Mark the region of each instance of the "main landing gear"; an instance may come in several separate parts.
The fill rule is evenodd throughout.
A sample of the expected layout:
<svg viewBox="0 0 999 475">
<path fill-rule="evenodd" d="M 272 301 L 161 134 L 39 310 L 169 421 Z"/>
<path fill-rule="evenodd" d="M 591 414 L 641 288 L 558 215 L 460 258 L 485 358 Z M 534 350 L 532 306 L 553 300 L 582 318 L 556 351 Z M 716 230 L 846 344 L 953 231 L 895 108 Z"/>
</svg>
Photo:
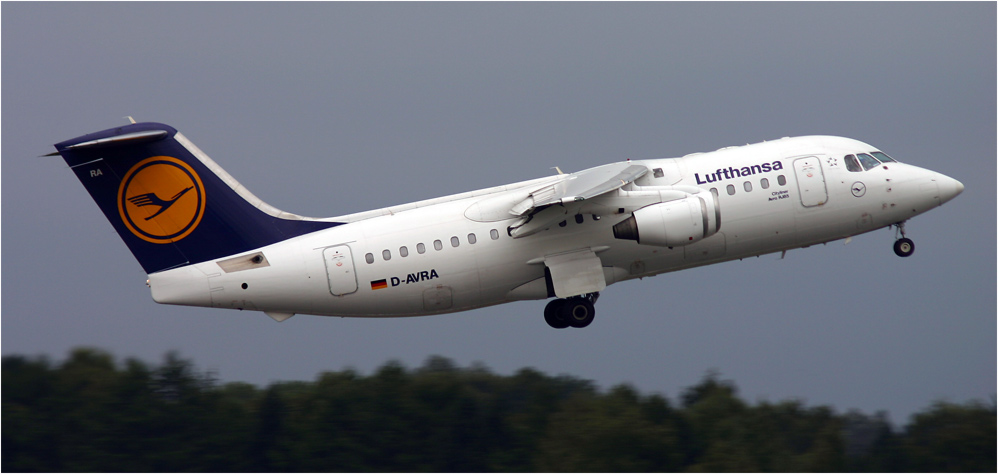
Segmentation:
<svg viewBox="0 0 999 475">
<path fill-rule="evenodd" d="M 550 301 L 545 308 L 544 313 L 545 321 L 553 328 L 560 329 L 569 327 L 578 328 L 582 328 L 587 326 L 593 321 L 595 313 L 594 305 L 599 296 L 599 293 L 593 293 L 580 296 L 563 299 L 561 298 Z"/>
<path fill-rule="evenodd" d="M 895 253 L 900 257 L 907 257 L 912 255 L 914 251 L 914 244 L 912 240 L 905 237 L 905 221 L 894 224 L 896 227 L 896 237 L 900 236 L 902 237 L 895 241 L 893 248 Z"/>
</svg>

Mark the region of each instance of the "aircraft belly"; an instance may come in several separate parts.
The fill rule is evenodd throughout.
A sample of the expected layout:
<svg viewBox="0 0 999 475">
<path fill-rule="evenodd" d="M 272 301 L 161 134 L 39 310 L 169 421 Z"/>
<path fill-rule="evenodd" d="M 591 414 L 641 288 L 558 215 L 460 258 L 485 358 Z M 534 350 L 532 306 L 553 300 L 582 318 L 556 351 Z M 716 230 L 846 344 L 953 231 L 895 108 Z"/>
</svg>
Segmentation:
<svg viewBox="0 0 999 475">
<path fill-rule="evenodd" d="M 684 262 L 698 262 L 723 258 L 729 251 L 730 243 L 729 245 L 726 233 L 718 232 L 713 236 L 689 245 L 682 246 Z"/>
<path fill-rule="evenodd" d="M 773 252 L 769 249 L 781 249 L 795 247 L 797 240 L 796 223 L 792 214 L 782 213 L 780 209 L 744 219 L 734 220 L 726 222 L 725 235 L 727 239 L 729 253 L 734 256 L 748 253 Z"/>
<path fill-rule="evenodd" d="M 500 302 L 525 299 L 540 299 L 547 298 L 547 287 L 544 283 L 544 265 L 530 265 L 525 263 L 530 259 L 526 256 L 520 257 L 509 256 L 505 259 L 494 259 L 483 264 L 480 269 L 481 281 L 481 299 L 485 302 Z M 525 287 L 522 291 L 526 292 L 524 296 L 510 295 L 513 290 L 541 278 L 541 288 L 530 291 Z"/>
</svg>

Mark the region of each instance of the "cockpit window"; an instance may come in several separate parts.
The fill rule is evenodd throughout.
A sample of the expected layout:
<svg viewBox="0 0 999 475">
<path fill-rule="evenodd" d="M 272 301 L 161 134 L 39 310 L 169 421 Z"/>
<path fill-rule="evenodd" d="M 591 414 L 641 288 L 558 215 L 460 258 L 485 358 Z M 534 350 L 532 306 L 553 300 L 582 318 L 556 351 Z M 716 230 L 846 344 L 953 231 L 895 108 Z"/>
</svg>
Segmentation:
<svg viewBox="0 0 999 475">
<path fill-rule="evenodd" d="M 863 170 L 859 163 L 854 155 L 848 155 L 844 157 L 844 161 L 847 167 L 848 171 L 853 172 L 859 172 Z"/>
<path fill-rule="evenodd" d="M 844 157 L 844 161 L 847 167 L 850 172 L 857 172 L 869 170 L 878 166 L 883 163 L 897 162 L 894 159 L 880 151 L 874 151 L 869 154 L 865 153 L 860 153 L 855 155 L 851 154 Z"/>
<path fill-rule="evenodd" d="M 857 155 L 865 171 L 876 167 L 880 165 L 879 161 L 870 155 L 861 153 Z"/>
<path fill-rule="evenodd" d="M 896 160 L 895 160 L 883 152 L 876 151 L 871 153 L 873 155 L 883 163 L 896 162 Z"/>
</svg>

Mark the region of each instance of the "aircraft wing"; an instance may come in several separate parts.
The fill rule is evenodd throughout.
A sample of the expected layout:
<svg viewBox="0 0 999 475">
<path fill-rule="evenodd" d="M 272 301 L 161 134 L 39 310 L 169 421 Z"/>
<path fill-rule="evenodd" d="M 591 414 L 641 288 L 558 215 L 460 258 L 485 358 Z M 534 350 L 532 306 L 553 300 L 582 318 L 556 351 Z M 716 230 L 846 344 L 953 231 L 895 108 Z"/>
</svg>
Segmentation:
<svg viewBox="0 0 999 475">
<path fill-rule="evenodd" d="M 522 200 L 510 209 L 509 214 L 522 217 L 521 221 L 510 227 L 509 232 L 513 238 L 524 237 L 538 232 L 563 219 L 569 212 L 566 206 L 575 204 L 580 205 L 582 201 L 613 191 L 639 178 L 648 172 L 648 167 L 624 162 L 605 165 L 566 175 L 563 179 L 531 192 L 526 199 Z"/>
<path fill-rule="evenodd" d="M 560 181 L 534 191 L 524 200 L 516 205 L 509 213 L 516 215 L 524 215 L 540 208 L 555 204 L 567 204 L 581 201 L 601 195 L 617 189 L 639 178 L 649 171 L 646 167 L 623 162 L 600 166 L 567 175 Z"/>
</svg>

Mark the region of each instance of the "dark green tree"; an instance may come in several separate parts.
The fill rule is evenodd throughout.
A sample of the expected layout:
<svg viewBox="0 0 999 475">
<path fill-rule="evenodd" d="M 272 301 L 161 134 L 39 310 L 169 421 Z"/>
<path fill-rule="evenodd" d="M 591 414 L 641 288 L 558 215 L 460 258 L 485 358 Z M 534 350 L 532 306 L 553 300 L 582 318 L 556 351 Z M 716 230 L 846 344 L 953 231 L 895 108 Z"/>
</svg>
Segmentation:
<svg viewBox="0 0 999 475">
<path fill-rule="evenodd" d="M 591 382 L 566 376 L 552 377 L 526 367 L 511 376 L 496 376 L 480 365 L 463 369 L 444 357 L 433 356 L 415 371 L 391 361 L 367 377 L 350 370 L 322 373 L 312 382 L 277 382 L 262 390 L 245 383 L 220 384 L 174 353 L 167 354 L 158 366 L 130 359 L 118 365 L 110 354 L 96 349 L 74 349 L 60 365 L 43 358 L 3 357 L 2 470 L 32 472 L 227 472 L 231 471 L 336 472 L 456 472 L 599 471 L 603 472 L 716 471 L 808 472 L 827 471 L 996 471 L 996 405 L 939 403 L 916 415 L 901 433 L 894 430 L 883 412 L 870 417 L 855 411 L 839 416 L 828 407 L 809 407 L 797 401 L 747 403 L 740 398 L 735 384 L 711 373 L 681 394 L 677 408 L 661 395 L 645 396 L 626 384 L 600 392 Z"/>
<path fill-rule="evenodd" d="M 670 410 L 661 397 L 643 401 L 635 390 L 628 386 L 617 386 L 604 396 L 584 393 L 571 398 L 552 416 L 546 436 L 541 442 L 536 468 L 542 471 L 573 472 L 641 472 L 674 471 L 679 468 L 681 459 L 676 428 L 670 415 Z"/>
<path fill-rule="evenodd" d="M 960 405 L 942 402 L 938 402 L 931 407 L 929 411 L 914 415 L 910 424 L 906 427 L 902 442 L 908 463 L 905 470 L 924 472 L 996 472 L 997 413 L 995 405 L 988 407 L 976 402 Z"/>
</svg>

